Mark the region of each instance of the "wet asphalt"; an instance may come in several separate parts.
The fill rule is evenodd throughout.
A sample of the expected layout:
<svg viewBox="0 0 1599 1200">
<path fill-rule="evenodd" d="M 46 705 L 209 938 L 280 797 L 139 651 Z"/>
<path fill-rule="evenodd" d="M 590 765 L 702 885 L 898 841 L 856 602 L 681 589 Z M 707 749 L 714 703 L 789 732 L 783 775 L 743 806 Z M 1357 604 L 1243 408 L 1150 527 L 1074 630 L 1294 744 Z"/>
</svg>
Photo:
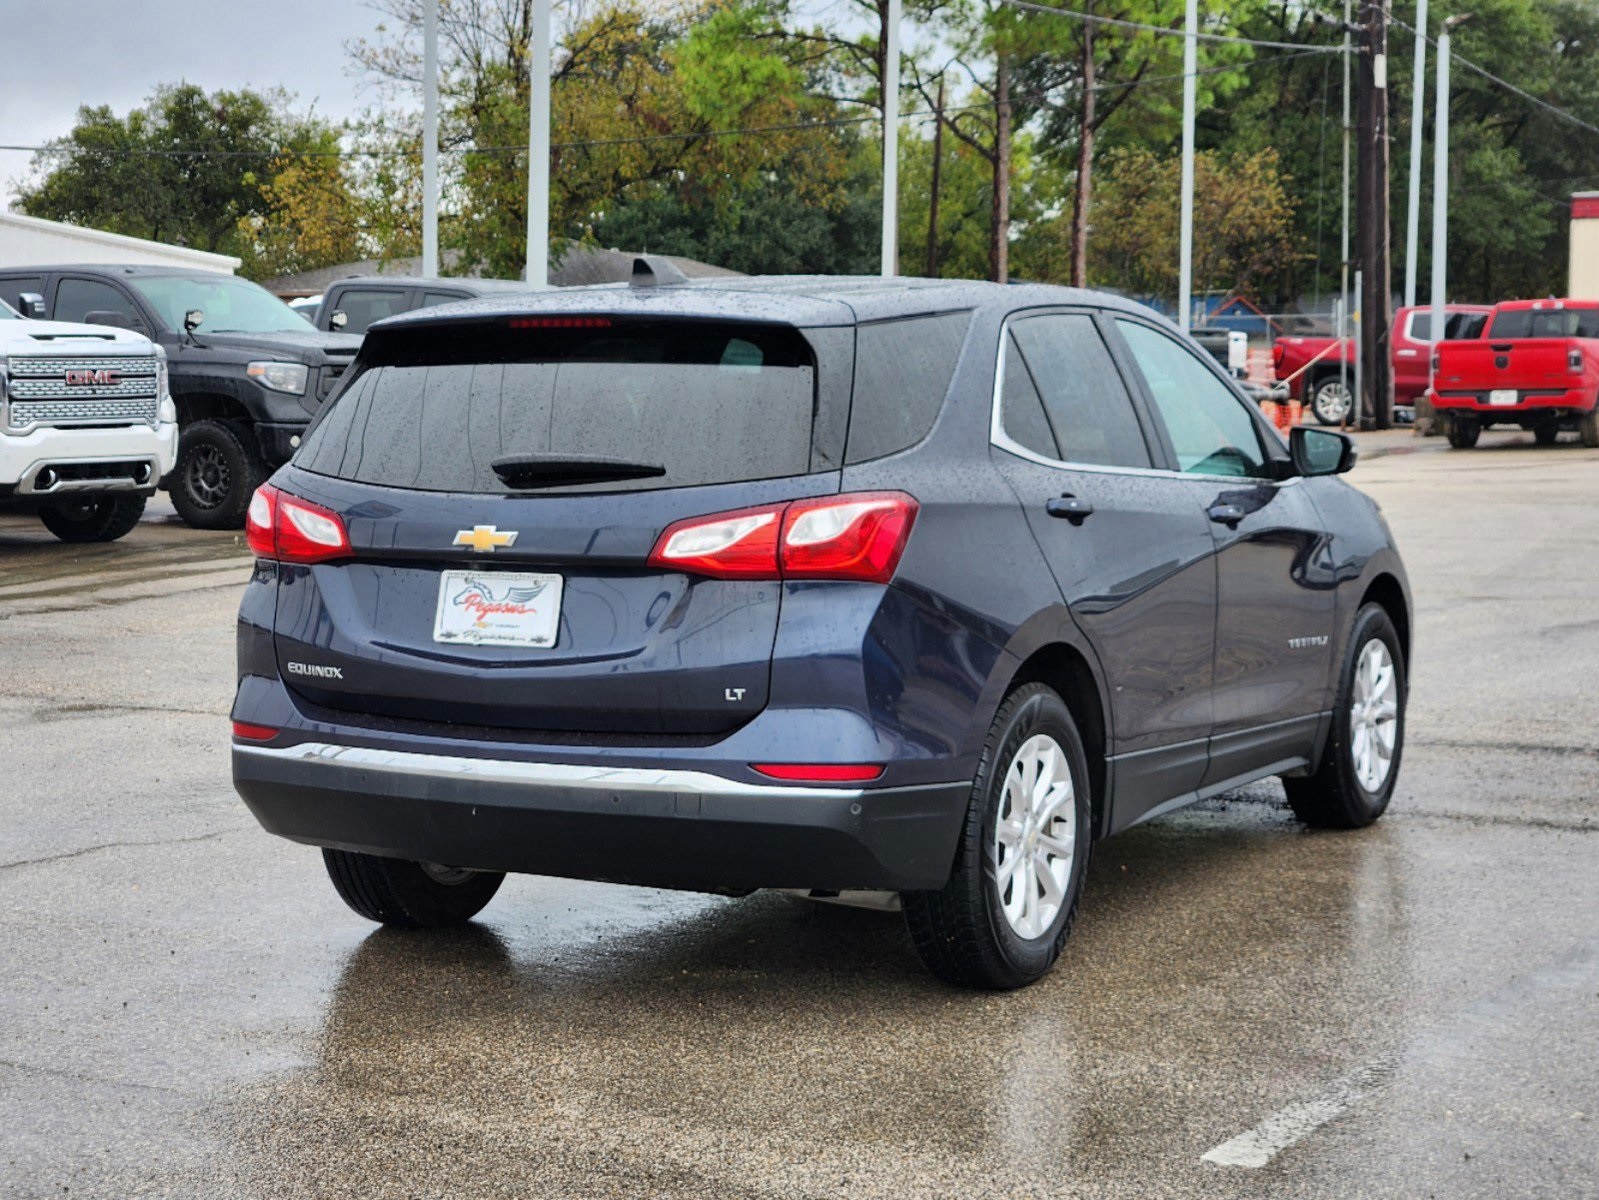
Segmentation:
<svg viewBox="0 0 1599 1200">
<path fill-rule="evenodd" d="M 1138 1197 L 1599 1196 L 1599 497 L 1599 452 L 1489 433 L 1477 451 L 1397 454 L 1361 463 L 1351 479 L 1381 500 L 1413 573 L 1418 620 L 1408 747 L 1393 809 L 1376 827 L 1353 834 L 1309 833 L 1291 821 L 1273 781 L 1131 831 L 1096 847 L 1079 927 L 1053 976 L 1015 995 L 957 993 L 923 975 L 896 915 L 834 908 L 769 894 L 739 900 L 514 877 L 470 930 L 422 935 L 376 931 L 337 901 L 315 852 L 262 834 L 230 790 L 227 754 L 234 608 L 248 565 L 239 537 L 186 530 L 160 504 L 123 543 L 67 548 L 26 519 L 0 519 L 0 1196 L 27 1197 Z"/>
</svg>

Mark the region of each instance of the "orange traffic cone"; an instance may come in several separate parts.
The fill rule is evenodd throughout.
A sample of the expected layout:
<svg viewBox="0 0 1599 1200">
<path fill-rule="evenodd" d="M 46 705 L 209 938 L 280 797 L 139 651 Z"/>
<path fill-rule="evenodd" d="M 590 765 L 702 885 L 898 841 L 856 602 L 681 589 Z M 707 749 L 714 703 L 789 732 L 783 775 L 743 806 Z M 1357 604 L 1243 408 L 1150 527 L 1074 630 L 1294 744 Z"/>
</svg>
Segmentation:
<svg viewBox="0 0 1599 1200">
<path fill-rule="evenodd" d="M 1278 430 L 1286 433 L 1291 427 L 1290 419 L 1291 413 L 1289 404 L 1279 404 L 1276 409 L 1274 424 Z"/>
<path fill-rule="evenodd" d="M 1260 405 L 1262 413 L 1265 417 L 1273 426 L 1277 426 L 1278 422 L 1277 414 L 1280 408 L 1275 401 L 1269 399 L 1261 401 Z"/>
</svg>

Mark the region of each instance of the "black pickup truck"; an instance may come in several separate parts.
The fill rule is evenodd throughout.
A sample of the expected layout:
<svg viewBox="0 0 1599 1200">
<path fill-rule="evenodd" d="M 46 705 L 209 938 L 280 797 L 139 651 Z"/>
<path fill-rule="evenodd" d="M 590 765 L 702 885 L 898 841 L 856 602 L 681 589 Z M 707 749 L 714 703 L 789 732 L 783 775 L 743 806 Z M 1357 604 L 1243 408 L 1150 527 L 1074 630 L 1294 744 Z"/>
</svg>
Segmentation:
<svg viewBox="0 0 1599 1200">
<path fill-rule="evenodd" d="M 194 528 L 240 528 L 254 488 L 291 455 L 306 427 L 351 362 L 362 340 L 357 336 L 317 331 L 278 298 L 250 281 L 213 272 L 152 266 L 63 265 L 0 269 L 0 296 L 25 316 L 112 326 L 141 332 L 165 347 L 181 431 L 177 465 L 163 481 L 180 516 Z"/>
</svg>

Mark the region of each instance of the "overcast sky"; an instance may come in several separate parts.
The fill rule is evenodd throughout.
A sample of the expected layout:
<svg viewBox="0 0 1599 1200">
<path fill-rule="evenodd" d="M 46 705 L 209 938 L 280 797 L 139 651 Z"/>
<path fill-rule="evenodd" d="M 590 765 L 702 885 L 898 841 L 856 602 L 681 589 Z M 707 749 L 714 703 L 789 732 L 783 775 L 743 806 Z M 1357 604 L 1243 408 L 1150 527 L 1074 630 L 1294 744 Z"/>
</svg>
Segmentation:
<svg viewBox="0 0 1599 1200">
<path fill-rule="evenodd" d="M 0 42 L 6 50 L 0 76 L 0 144 L 36 145 L 69 132 L 80 104 L 109 104 L 119 115 L 142 102 L 158 84 L 187 80 L 207 89 L 281 86 L 296 94 L 302 108 L 314 103 L 317 111 L 334 119 L 350 116 L 377 98 L 350 71 L 344 44 L 349 38 L 373 34 L 381 17 L 359 0 L 0 0 Z M 8 206 L 17 182 L 27 176 L 31 154 L 0 150 L 0 209 Z"/>
</svg>

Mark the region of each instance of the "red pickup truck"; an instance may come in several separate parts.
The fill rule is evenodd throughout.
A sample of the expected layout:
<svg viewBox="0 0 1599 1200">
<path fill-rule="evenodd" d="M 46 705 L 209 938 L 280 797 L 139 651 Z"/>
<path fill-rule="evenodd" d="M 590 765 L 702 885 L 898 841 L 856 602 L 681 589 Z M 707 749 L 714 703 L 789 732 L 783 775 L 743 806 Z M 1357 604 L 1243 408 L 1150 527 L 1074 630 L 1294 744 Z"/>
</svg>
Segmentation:
<svg viewBox="0 0 1599 1200">
<path fill-rule="evenodd" d="M 1323 425 L 1338 425 L 1347 418 L 1353 401 L 1353 366 L 1355 355 L 1353 338 L 1345 338 L 1340 351 L 1337 339 L 1326 337 L 1286 337 L 1277 339 L 1272 349 L 1275 380 L 1288 382 L 1290 395 L 1306 403 L 1312 415 Z M 1398 308 L 1394 318 L 1391 347 L 1396 405 L 1411 405 L 1426 392 L 1429 383 L 1430 307 L 1420 306 Z M 1454 304 L 1445 307 L 1445 338 L 1464 339 L 1480 337 L 1492 309 L 1488 306 Z"/>
<path fill-rule="evenodd" d="M 1561 430 L 1577 430 L 1584 446 L 1599 447 L 1599 300 L 1547 300 L 1503 302 L 1494 309 L 1485 337 L 1471 342 L 1441 342 L 1435 350 L 1433 405 L 1445 419 L 1450 444 L 1457 449 L 1474 447 L 1481 431 L 1494 425 L 1514 425 L 1533 432 L 1539 445 L 1553 444 Z"/>
</svg>

